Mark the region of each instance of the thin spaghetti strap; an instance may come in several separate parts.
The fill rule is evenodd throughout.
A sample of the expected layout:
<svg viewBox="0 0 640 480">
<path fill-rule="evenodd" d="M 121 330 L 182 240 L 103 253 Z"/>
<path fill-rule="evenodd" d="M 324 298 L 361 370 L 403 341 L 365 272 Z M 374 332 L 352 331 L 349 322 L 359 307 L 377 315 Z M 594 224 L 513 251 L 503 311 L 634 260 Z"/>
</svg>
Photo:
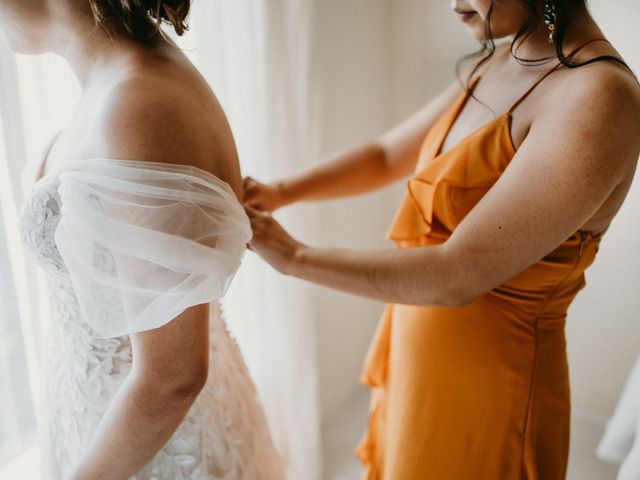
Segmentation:
<svg viewBox="0 0 640 480">
<path fill-rule="evenodd" d="M 550 75 L 554 72 L 560 68 L 561 63 L 555 65 L 552 69 L 548 71 L 543 75 L 511 106 L 508 111 L 508 115 L 511 115 L 516 108 L 528 97 L 530 93 L 532 93 L 535 88 Z"/>
<path fill-rule="evenodd" d="M 507 113 L 509 115 L 527 98 L 536 87 L 550 75 L 559 69 L 563 66 L 563 62 L 558 62 L 552 69 L 548 71 L 544 74 L 520 97 L 516 101 L 509 109 Z M 603 41 L 608 42 L 608 40 L 601 38 L 597 38 L 589 41 L 581 45 L 569 53 L 565 58 L 570 59 L 574 56 L 581 50 L 585 47 L 592 43 L 599 41 Z"/>
</svg>

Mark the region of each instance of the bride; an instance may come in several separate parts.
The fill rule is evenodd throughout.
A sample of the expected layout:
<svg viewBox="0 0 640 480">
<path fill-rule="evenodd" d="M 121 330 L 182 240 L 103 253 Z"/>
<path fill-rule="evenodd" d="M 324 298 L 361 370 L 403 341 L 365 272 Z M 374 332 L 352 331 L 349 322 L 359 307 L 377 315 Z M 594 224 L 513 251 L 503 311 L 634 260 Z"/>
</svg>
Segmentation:
<svg viewBox="0 0 640 480">
<path fill-rule="evenodd" d="M 236 345 L 227 332 L 217 300 L 224 295 L 252 233 L 241 203 L 241 177 L 234 143 L 225 116 L 209 88 L 181 52 L 163 36 L 159 23 L 166 22 L 182 35 L 191 0 L 1 0 L 0 29 L 6 42 L 17 52 L 35 54 L 50 51 L 65 57 L 82 85 L 82 97 L 70 121 L 43 158 L 19 220 L 24 241 L 49 278 L 51 308 L 45 338 L 43 420 L 43 478 L 55 480 L 114 479 L 197 479 L 278 480 L 284 477 L 282 464 L 274 446 L 252 383 Z"/>
</svg>

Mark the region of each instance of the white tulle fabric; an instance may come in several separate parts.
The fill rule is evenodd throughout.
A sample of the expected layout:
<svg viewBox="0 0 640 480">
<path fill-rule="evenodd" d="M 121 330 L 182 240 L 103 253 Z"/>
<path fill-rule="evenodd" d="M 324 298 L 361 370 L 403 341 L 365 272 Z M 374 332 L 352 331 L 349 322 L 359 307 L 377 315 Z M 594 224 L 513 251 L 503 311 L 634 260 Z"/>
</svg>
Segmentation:
<svg viewBox="0 0 640 480">
<path fill-rule="evenodd" d="M 246 214 L 228 185 L 207 172 L 192 167 L 92 159 L 69 162 L 58 176 L 60 180 L 59 192 L 62 204 L 61 219 L 55 234 L 55 242 L 64 260 L 85 319 L 103 337 L 113 337 L 158 327 L 172 320 L 187 307 L 216 300 L 223 296 L 251 237 L 251 232 Z"/>
<path fill-rule="evenodd" d="M 162 326 L 190 306 L 210 302 L 210 361 L 208 382 L 175 433 L 153 460 L 130 480 L 283 480 L 283 466 L 272 441 L 259 400 L 235 341 L 229 336 L 219 304 L 241 260 L 251 233 L 247 217 L 229 186 L 211 174 L 193 167 L 124 160 L 93 159 L 66 162 L 60 170 L 51 172 L 34 184 L 23 208 L 19 223 L 24 241 L 38 263 L 48 272 L 52 315 L 44 336 L 44 398 L 41 415 L 44 424 L 40 444 L 43 455 L 43 479 L 66 480 L 84 453 L 114 395 L 130 371 L 132 363 L 131 343 L 128 334 Z"/>
</svg>

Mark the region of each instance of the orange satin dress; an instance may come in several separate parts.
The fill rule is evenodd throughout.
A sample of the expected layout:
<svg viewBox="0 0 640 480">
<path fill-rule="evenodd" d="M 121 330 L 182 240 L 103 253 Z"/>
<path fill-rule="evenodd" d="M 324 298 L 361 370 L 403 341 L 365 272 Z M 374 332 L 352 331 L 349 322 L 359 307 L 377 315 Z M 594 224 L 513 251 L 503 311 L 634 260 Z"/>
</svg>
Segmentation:
<svg viewBox="0 0 640 480">
<path fill-rule="evenodd" d="M 601 235 L 578 231 L 556 249 L 508 281 L 463 307 L 415 306 L 395 304 L 387 305 L 367 356 L 361 381 L 372 388 L 369 425 L 356 453 L 365 466 L 365 480 L 561 480 L 565 478 L 569 443 L 570 394 L 564 330 L 567 308 L 585 284 L 584 272 L 594 261 Z M 400 249 L 444 243 L 466 215 L 498 179 L 516 153 L 509 133 L 512 110 L 555 68 L 534 84 L 507 113 L 484 125 L 445 153 L 438 153 L 450 129 L 471 94 L 465 91 L 433 127 L 424 140 L 414 175 L 409 179 L 407 192 L 387 235 Z"/>
</svg>

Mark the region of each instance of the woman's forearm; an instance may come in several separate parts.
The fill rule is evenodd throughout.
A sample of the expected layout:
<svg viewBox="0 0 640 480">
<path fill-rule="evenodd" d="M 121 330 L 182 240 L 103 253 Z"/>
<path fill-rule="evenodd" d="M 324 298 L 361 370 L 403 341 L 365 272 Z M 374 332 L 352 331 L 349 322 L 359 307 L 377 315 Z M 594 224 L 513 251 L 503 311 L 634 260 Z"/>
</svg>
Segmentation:
<svg viewBox="0 0 640 480">
<path fill-rule="evenodd" d="M 253 237 L 248 246 L 281 273 L 345 292 L 386 302 L 413 305 L 458 306 L 466 304 L 477 295 L 484 293 L 487 283 L 484 278 L 479 278 L 469 275 L 469 269 L 459 254 L 452 252 L 447 243 L 411 248 L 362 251 L 310 247 L 293 238 L 271 215 L 249 207 L 244 208 L 251 222 Z"/>
<path fill-rule="evenodd" d="M 316 248 L 301 246 L 288 263 L 284 273 L 293 276 L 345 292 L 386 302 L 413 305 L 459 306 L 465 303 L 461 295 L 462 272 L 455 268 L 455 262 L 448 258 L 444 244 L 425 247 L 371 251 L 359 251 Z"/>
<path fill-rule="evenodd" d="M 310 201 L 325 200 L 362 194 L 381 188 L 409 173 L 403 172 L 389 164 L 384 148 L 375 142 L 371 142 L 338 155 L 333 158 L 298 175 L 280 182 L 275 182 L 281 190 L 288 203 L 300 201 Z"/>
<path fill-rule="evenodd" d="M 71 480 L 124 480 L 139 470 L 150 461 L 168 440 L 181 422 L 196 398 L 201 387 L 187 383 L 180 387 L 175 385 L 171 387 L 163 386 L 157 379 L 153 381 L 143 378 L 132 371 L 119 390 L 108 409 L 80 464 L 72 475 Z"/>
</svg>

